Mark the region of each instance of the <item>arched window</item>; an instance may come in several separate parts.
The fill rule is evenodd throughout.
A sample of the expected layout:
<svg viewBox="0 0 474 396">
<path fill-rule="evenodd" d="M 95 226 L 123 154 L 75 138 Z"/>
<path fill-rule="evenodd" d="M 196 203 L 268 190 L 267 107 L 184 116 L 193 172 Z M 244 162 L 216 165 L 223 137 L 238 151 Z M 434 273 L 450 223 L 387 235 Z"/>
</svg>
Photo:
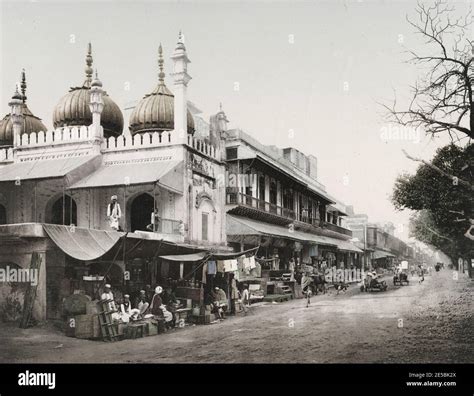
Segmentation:
<svg viewBox="0 0 474 396">
<path fill-rule="evenodd" d="M 7 224 L 6 210 L 5 206 L 4 206 L 0 204 L 0 225 L 3 224 Z"/>
<path fill-rule="evenodd" d="M 134 232 L 136 230 L 147 231 L 147 227 L 151 222 L 151 215 L 154 209 L 154 200 L 152 196 L 146 193 L 143 193 L 134 199 L 131 205 L 130 220 L 131 228 L 131 232 Z"/>
<path fill-rule="evenodd" d="M 72 224 L 77 225 L 77 206 L 75 201 L 68 195 L 64 195 L 64 201 L 62 196 L 54 202 L 52 206 L 51 213 L 51 224 L 70 225 Z"/>
</svg>

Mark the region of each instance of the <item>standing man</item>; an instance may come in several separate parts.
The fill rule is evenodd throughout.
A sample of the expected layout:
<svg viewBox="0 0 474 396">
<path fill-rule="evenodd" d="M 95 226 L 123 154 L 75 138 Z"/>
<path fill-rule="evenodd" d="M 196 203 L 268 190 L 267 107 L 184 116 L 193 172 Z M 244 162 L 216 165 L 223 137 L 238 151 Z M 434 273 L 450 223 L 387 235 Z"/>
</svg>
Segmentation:
<svg viewBox="0 0 474 396">
<path fill-rule="evenodd" d="M 120 220 L 122 214 L 120 206 L 118 202 L 117 201 L 117 195 L 113 195 L 111 198 L 111 202 L 108 204 L 107 209 L 107 216 L 109 220 L 110 227 L 115 230 L 118 231 L 120 230 L 119 222 L 119 218 Z"/>
<path fill-rule="evenodd" d="M 241 297 L 243 312 L 244 310 L 244 315 L 247 315 L 247 313 L 249 310 L 250 301 L 250 297 L 248 287 L 249 286 L 245 285 L 243 287 L 242 297 Z"/>
<path fill-rule="evenodd" d="M 157 232 L 159 228 L 160 219 L 159 214 L 158 208 L 155 208 L 153 212 L 151 214 L 151 222 L 147 227 L 147 229 L 153 232 Z"/>
</svg>

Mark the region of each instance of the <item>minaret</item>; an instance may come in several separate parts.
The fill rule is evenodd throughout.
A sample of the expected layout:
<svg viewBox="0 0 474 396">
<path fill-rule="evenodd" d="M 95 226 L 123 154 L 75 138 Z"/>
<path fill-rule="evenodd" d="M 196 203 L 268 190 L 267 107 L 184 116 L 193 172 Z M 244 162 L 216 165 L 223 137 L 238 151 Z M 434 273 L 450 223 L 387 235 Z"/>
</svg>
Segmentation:
<svg viewBox="0 0 474 396">
<path fill-rule="evenodd" d="M 21 84 L 22 102 L 25 103 L 26 103 L 27 96 L 26 95 L 26 87 L 27 89 L 26 80 L 26 76 L 25 69 L 22 69 L 21 78 Z"/>
<path fill-rule="evenodd" d="M 90 87 L 91 85 L 93 73 L 92 62 L 93 64 L 92 51 L 91 44 L 89 41 L 88 46 L 86 58 L 86 65 L 85 69 L 86 79 L 83 86 Z"/>
<path fill-rule="evenodd" d="M 174 79 L 174 129 L 180 140 L 187 140 L 187 85 L 191 78 L 187 72 L 187 66 L 190 61 L 187 55 L 183 40 L 183 36 L 180 30 L 177 44 L 174 52 L 171 58 L 174 64 L 174 69 L 172 75 Z"/>
<path fill-rule="evenodd" d="M 89 103 L 90 110 L 92 114 L 92 127 L 94 131 L 94 137 L 102 141 L 103 135 L 103 131 L 101 127 L 101 114 L 103 110 L 104 106 L 102 96 L 103 94 L 102 83 L 99 79 L 96 71 L 95 79 L 90 83 L 91 87 L 90 104 Z"/>
<path fill-rule="evenodd" d="M 218 114 L 217 112 L 217 116 L 219 131 L 220 133 L 227 131 L 228 127 L 228 120 L 225 113 L 222 108 L 222 103 L 220 103 L 219 110 Z"/>
<path fill-rule="evenodd" d="M 13 146 L 16 147 L 19 145 L 20 141 L 21 129 L 23 122 L 24 117 L 22 112 L 23 100 L 23 96 L 19 92 L 17 84 L 16 89 L 11 101 L 8 103 L 11 108 L 11 117 L 13 128 Z"/>
</svg>

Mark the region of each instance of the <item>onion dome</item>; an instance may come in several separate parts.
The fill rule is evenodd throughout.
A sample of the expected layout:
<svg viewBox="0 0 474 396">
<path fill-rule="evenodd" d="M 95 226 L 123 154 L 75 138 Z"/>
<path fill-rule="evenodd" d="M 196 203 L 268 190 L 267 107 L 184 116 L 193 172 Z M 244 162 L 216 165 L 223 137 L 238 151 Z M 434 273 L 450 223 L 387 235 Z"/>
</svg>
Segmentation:
<svg viewBox="0 0 474 396">
<path fill-rule="evenodd" d="M 93 72 L 92 65 L 91 45 L 89 42 L 85 68 L 86 78 L 81 87 L 72 87 L 68 93 L 60 99 L 53 112 L 53 122 L 54 128 L 69 126 L 80 126 L 85 125 L 87 126 L 92 124 L 92 114 L 89 107 L 90 101 L 90 91 L 93 81 L 92 76 Z M 124 124 L 123 115 L 118 105 L 104 91 L 102 98 L 104 106 L 101 116 L 101 125 L 104 129 L 104 137 L 117 136 L 122 134 Z"/>
<path fill-rule="evenodd" d="M 46 126 L 42 123 L 41 119 L 37 117 L 31 112 L 26 103 L 26 75 L 23 69 L 21 77 L 21 94 L 17 91 L 12 99 L 18 99 L 22 101 L 22 106 L 23 122 L 21 126 L 21 134 L 28 134 L 34 132 L 47 131 Z M 0 122 L 0 146 L 13 146 L 13 124 L 11 119 L 11 115 L 9 112 Z"/>
<path fill-rule="evenodd" d="M 160 71 L 158 84 L 154 91 L 144 96 L 143 98 L 134 109 L 130 117 L 129 129 L 132 135 L 139 133 L 174 130 L 174 96 L 171 91 L 167 88 L 164 81 L 165 75 L 163 71 L 163 53 L 161 43 L 159 49 L 159 58 L 158 62 Z M 194 120 L 188 109 L 187 114 L 187 125 L 188 133 L 193 134 L 195 130 Z"/>
</svg>

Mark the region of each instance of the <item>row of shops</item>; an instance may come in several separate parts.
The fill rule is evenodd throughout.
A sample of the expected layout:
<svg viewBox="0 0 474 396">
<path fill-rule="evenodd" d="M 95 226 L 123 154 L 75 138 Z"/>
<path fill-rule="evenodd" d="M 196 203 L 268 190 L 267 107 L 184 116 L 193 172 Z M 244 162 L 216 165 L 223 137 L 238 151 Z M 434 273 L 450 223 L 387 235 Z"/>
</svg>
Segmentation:
<svg viewBox="0 0 474 396">
<path fill-rule="evenodd" d="M 8 234 L 14 237 L 16 233 L 29 242 L 23 249 L 13 244 L 10 252 L 4 247 L 4 259 L 8 262 L 9 252 L 18 261 L 18 257 L 23 255 L 27 261 L 31 256 L 31 250 L 38 251 L 42 262 L 39 268 L 38 284 L 34 286 L 36 299 L 32 316 L 38 320 L 63 321 L 73 314 L 82 314 L 87 312 L 68 312 L 64 310 L 66 300 L 72 296 L 85 295 L 91 301 L 99 300 L 106 284 L 110 285 L 119 304 L 126 294 L 133 303 L 143 289 L 150 297 L 157 285 L 184 302 L 184 306 L 200 324 L 210 320 L 208 309 L 213 291 L 217 287 L 226 293 L 228 310 L 233 313 L 240 308 L 235 306 L 245 286 L 249 291 L 250 302 L 302 297 L 298 274 L 307 270 L 322 271 L 330 267 L 346 268 L 361 265 L 360 252 L 346 241 L 341 241 L 267 224 L 272 230 L 249 231 L 243 228 L 265 224 L 246 219 L 239 219 L 235 216 L 228 216 L 229 246 L 221 249 L 201 247 L 157 239 L 154 233 L 126 233 L 47 224 L 9 225 Z M 9 283 L 2 286 L 4 294 L 16 297 L 18 310 L 16 317 L 10 306 L 10 319 L 18 319 L 25 304 L 25 296 L 30 285 Z M 233 235 L 232 230 L 240 232 L 239 243 Z M 343 247 L 352 251 L 339 249 L 336 243 Z M 25 262 L 23 268 L 31 267 Z"/>
</svg>

